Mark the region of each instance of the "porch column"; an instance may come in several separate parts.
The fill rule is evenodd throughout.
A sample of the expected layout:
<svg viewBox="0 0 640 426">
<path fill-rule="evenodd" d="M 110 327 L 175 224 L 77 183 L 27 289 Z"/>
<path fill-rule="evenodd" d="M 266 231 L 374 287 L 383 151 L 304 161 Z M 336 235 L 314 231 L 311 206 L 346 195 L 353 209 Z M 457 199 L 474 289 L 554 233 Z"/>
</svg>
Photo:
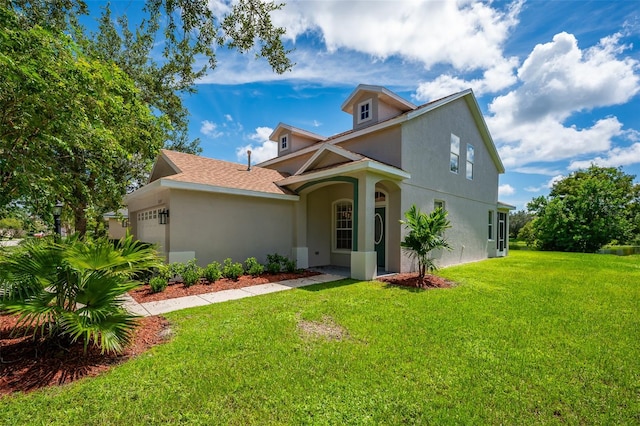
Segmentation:
<svg viewBox="0 0 640 426">
<path fill-rule="evenodd" d="M 375 200 L 375 186 L 377 179 L 370 175 L 365 173 L 358 177 L 358 188 L 357 193 L 358 197 L 357 238 L 357 251 L 351 251 L 351 277 L 355 279 L 364 280 L 371 280 L 376 276 L 377 266 L 374 236 Z"/>
<path fill-rule="evenodd" d="M 307 194 L 301 194 L 298 201 L 294 205 L 294 218 L 295 222 L 294 227 L 294 243 L 292 249 L 291 258 L 296 261 L 297 268 L 309 268 L 308 255 L 307 230 Z"/>
</svg>

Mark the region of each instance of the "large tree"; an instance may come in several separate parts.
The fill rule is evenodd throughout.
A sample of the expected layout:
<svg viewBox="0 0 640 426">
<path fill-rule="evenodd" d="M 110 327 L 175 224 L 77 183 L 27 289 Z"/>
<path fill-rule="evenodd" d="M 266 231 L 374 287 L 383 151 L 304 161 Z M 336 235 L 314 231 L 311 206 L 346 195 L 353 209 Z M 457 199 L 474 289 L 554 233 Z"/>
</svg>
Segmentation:
<svg viewBox="0 0 640 426">
<path fill-rule="evenodd" d="M 148 0 L 145 4 L 146 18 L 141 22 L 130 25 L 126 17 L 119 17 L 115 23 L 108 6 L 104 9 L 97 33 L 89 34 L 79 23 L 79 17 L 88 13 L 88 4 L 82 0 L 0 0 L 0 66 L 3 70 L 3 78 L 0 82 L 0 203 L 19 202 L 42 217 L 50 219 L 50 208 L 58 198 L 74 211 L 66 213 L 78 231 L 85 233 L 87 220 L 118 207 L 127 189 L 144 175 L 161 146 L 197 154 L 200 149 L 197 140 L 190 141 L 187 134 L 188 114 L 182 103 L 182 96 L 194 91 L 196 81 L 216 64 L 215 46 L 224 46 L 244 52 L 255 50 L 270 63 L 275 72 L 284 72 L 292 67 L 281 40 L 284 29 L 273 26 L 269 14 L 280 5 L 258 0 L 240 0 L 223 16 L 217 16 L 210 10 L 208 0 Z M 154 61 L 158 41 L 162 41 L 162 58 Z M 209 59 L 206 65 L 195 67 L 196 59 L 201 56 Z"/>
<path fill-rule="evenodd" d="M 548 197 L 541 196 L 532 200 L 528 205 L 528 209 L 536 216 L 532 224 L 534 236 L 539 248 L 546 250 L 589 252 L 595 252 L 604 245 L 614 240 L 622 242 L 629 240 L 637 230 L 638 222 L 638 210 L 640 203 L 640 185 L 634 183 L 635 176 L 626 174 L 617 168 L 600 167 L 593 165 L 587 169 L 579 170 L 556 182 L 552 188 Z"/>
<path fill-rule="evenodd" d="M 57 198 L 71 209 L 70 215 L 77 230 L 84 234 L 88 217 L 118 206 L 129 185 L 142 177 L 166 139 L 166 120 L 153 114 L 132 80 L 114 64 L 90 58 L 65 34 L 52 32 L 37 26 L 25 29 L 19 27 L 15 13 L 0 6 L 0 66 L 3 78 L 0 84 L 0 200 L 4 205 L 18 199 L 45 217 Z"/>
</svg>

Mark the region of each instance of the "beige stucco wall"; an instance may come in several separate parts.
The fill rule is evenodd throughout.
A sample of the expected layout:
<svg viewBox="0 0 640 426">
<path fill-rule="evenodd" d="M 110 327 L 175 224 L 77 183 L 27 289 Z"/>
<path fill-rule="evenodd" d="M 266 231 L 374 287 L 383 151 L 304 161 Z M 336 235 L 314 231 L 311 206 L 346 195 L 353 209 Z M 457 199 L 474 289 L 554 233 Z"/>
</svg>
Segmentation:
<svg viewBox="0 0 640 426">
<path fill-rule="evenodd" d="M 333 203 L 338 200 L 343 199 L 347 199 L 353 201 L 353 185 L 349 183 L 335 183 L 320 187 L 307 194 L 307 238 L 309 258 L 309 266 L 316 266 L 332 265 L 343 266 L 350 266 L 350 255 L 333 251 L 333 243 L 332 239 L 333 225 Z"/>
<path fill-rule="evenodd" d="M 361 154 L 378 161 L 401 168 L 401 144 L 402 130 L 400 125 L 385 129 L 375 133 L 363 135 L 338 144 L 337 145 L 345 149 Z"/>
<path fill-rule="evenodd" d="M 277 200 L 265 198 L 209 193 L 171 189 L 171 214 L 169 226 L 172 252 L 185 252 L 194 251 L 199 265 L 204 266 L 214 260 L 221 262 L 229 256 L 235 261 L 243 262 L 249 257 L 256 257 L 259 262 L 265 262 L 267 254 L 278 253 L 289 257 L 293 242 L 293 201 Z"/>
<path fill-rule="evenodd" d="M 408 210 L 413 203 L 427 213 L 433 210 L 435 199 L 444 201 L 452 226 L 446 233 L 448 239 L 454 248 L 452 252 L 442 252 L 438 263 L 443 266 L 479 260 L 495 254 L 495 241 L 488 241 L 488 210 L 496 211 L 498 191 L 498 170 L 483 141 L 465 101 L 460 99 L 422 116 L 405 123 L 402 128 L 403 141 L 402 148 L 402 168 L 411 174 L 411 178 L 402 183 L 402 212 Z M 450 145 L 450 133 L 460 136 L 460 169 L 458 175 L 449 171 Z M 473 180 L 468 180 L 465 173 L 467 144 L 473 144 L 475 151 L 474 176 Z M 413 264 L 403 255 L 402 270 L 415 270 Z"/>
<path fill-rule="evenodd" d="M 292 175 L 296 173 L 311 157 L 317 151 L 313 151 L 308 153 L 301 154 L 278 162 L 272 165 L 264 166 L 266 168 L 277 170 L 283 173 L 288 173 Z"/>
<path fill-rule="evenodd" d="M 126 236 L 126 232 L 128 228 L 122 226 L 122 221 L 115 218 L 108 218 L 108 237 L 111 239 L 118 240 Z"/>
</svg>

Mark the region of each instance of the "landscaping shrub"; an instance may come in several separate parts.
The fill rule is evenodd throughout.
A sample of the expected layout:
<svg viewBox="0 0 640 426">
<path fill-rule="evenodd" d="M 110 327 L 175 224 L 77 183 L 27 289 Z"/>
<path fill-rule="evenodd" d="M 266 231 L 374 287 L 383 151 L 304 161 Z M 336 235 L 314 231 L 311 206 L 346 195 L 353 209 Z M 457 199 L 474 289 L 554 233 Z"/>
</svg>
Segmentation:
<svg viewBox="0 0 640 426">
<path fill-rule="evenodd" d="M 245 271 L 249 274 L 253 276 L 257 276 L 263 273 L 264 271 L 264 267 L 263 265 L 259 263 L 255 257 L 249 257 L 245 262 Z"/>
<path fill-rule="evenodd" d="M 55 339 L 59 345 L 80 340 L 87 347 L 91 342 L 97 345 L 105 352 L 121 352 L 130 339 L 132 331 L 136 325 L 135 318 L 123 308 L 121 296 L 139 285 L 134 279 L 136 274 L 159 267 L 162 263 L 155 249 L 142 246 L 130 236 L 121 240 L 115 248 L 107 238 L 82 240 L 76 235 L 55 243 L 54 239 L 32 240 L 16 248 L 0 260 L 0 280 L 1 286 L 0 311 L 21 316 L 16 327 L 31 326 L 34 337 L 39 334 Z"/>
<path fill-rule="evenodd" d="M 295 272 L 296 268 L 296 261 L 290 259 L 285 256 L 280 255 L 277 253 L 273 253 L 275 254 L 267 255 L 267 263 L 266 268 L 269 273 L 274 274 L 280 273 L 283 270 L 290 273 Z"/>
<path fill-rule="evenodd" d="M 244 270 L 243 266 L 240 262 L 233 263 L 231 258 L 226 258 L 224 262 L 222 273 L 222 276 L 228 279 L 234 280 L 235 281 L 243 274 Z"/>
<path fill-rule="evenodd" d="M 157 293 L 161 292 L 165 290 L 168 284 L 168 283 L 167 279 L 163 276 L 159 275 L 158 276 L 152 277 L 149 281 L 150 288 L 152 292 L 153 293 Z"/>
<path fill-rule="evenodd" d="M 221 266 L 219 262 L 215 261 L 206 266 L 203 272 L 203 276 L 209 283 L 213 283 L 222 277 L 221 271 Z"/>
<path fill-rule="evenodd" d="M 292 273 L 296 271 L 296 261 L 291 259 L 286 259 L 284 266 L 284 270 L 289 273 Z"/>
<path fill-rule="evenodd" d="M 190 259 L 187 263 L 183 265 L 182 271 L 181 273 L 182 281 L 185 287 L 189 287 L 197 283 L 200 278 L 203 274 L 202 268 L 197 265 L 197 259 Z"/>
<path fill-rule="evenodd" d="M 175 279 L 179 276 L 182 277 L 182 273 L 184 272 L 186 265 L 182 263 L 178 262 L 173 262 L 167 266 L 166 274 L 168 279 Z"/>
<path fill-rule="evenodd" d="M 278 254 L 279 253 L 267 254 L 267 263 L 266 268 L 269 273 L 274 274 L 280 273 L 282 265 L 282 261 L 287 259 L 285 257 Z"/>
</svg>

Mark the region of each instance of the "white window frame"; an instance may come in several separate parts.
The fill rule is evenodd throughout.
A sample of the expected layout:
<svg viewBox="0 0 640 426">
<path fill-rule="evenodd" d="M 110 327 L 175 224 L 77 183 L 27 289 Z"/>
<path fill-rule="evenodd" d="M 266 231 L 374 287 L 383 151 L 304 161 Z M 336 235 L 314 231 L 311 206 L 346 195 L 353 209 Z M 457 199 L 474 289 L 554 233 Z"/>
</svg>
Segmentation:
<svg viewBox="0 0 640 426">
<path fill-rule="evenodd" d="M 467 144 L 466 161 L 466 178 L 469 180 L 473 180 L 474 172 L 475 153 L 475 149 L 473 145 L 471 144 Z M 471 151 L 471 156 L 470 154 Z"/>
<path fill-rule="evenodd" d="M 360 124 L 364 122 L 370 121 L 372 118 L 372 101 L 373 100 L 369 99 L 367 100 L 362 102 L 357 105 L 357 123 Z M 362 118 L 362 112 L 363 114 L 362 107 L 367 106 L 367 111 L 366 109 L 367 116 L 364 118 Z"/>
<path fill-rule="evenodd" d="M 490 241 L 494 241 L 494 225 L 493 227 L 494 219 L 494 211 L 489 209 L 488 214 L 488 240 Z"/>
<path fill-rule="evenodd" d="M 452 133 L 450 137 L 450 161 L 449 168 L 452 173 L 458 174 L 460 166 L 460 138 L 456 135 Z M 454 159 L 455 161 L 455 171 L 454 168 Z"/>
<path fill-rule="evenodd" d="M 353 199 L 340 199 L 332 202 L 332 252 L 337 253 L 348 253 L 352 252 L 353 248 L 353 229 L 355 220 L 354 213 Z M 337 223 L 338 219 L 337 214 L 337 206 L 341 204 L 346 204 L 346 203 L 350 204 L 351 208 L 351 217 L 350 221 L 351 227 L 343 227 L 339 228 Z M 347 249 L 337 247 L 338 243 L 337 235 L 338 231 L 351 231 L 351 248 Z"/>
<path fill-rule="evenodd" d="M 279 147 L 280 151 L 284 151 L 289 149 L 289 134 L 284 134 L 279 137 L 280 143 Z"/>
</svg>

